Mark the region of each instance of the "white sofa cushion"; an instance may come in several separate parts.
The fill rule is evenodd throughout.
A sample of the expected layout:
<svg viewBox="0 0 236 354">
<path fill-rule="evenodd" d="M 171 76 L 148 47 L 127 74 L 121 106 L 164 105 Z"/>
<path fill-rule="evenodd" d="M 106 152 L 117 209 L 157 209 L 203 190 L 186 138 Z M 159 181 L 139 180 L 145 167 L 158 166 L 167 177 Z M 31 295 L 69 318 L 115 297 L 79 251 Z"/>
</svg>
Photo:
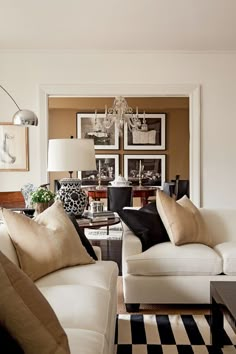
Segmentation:
<svg viewBox="0 0 236 354">
<path fill-rule="evenodd" d="M 222 273 L 223 269 L 221 257 L 211 248 L 202 244 L 188 244 L 180 246 L 176 246 L 170 242 L 165 242 L 154 246 L 142 253 L 130 256 L 126 258 L 127 266 L 127 273 L 134 275 L 151 275 L 149 276 L 158 275 L 214 275 Z"/>
<path fill-rule="evenodd" d="M 215 251 L 222 257 L 223 261 L 223 273 L 229 275 L 236 275 L 236 242 L 226 242 L 219 244 L 214 247 Z"/>
<path fill-rule="evenodd" d="M 69 342 L 71 354 L 77 354 L 81 353 L 86 354 L 95 354 L 93 353 L 100 354 L 111 354 L 108 349 L 108 345 L 106 340 L 104 336 L 99 333 L 88 330 L 69 328 L 65 328 L 65 331 L 67 335 Z"/>
<path fill-rule="evenodd" d="M 60 286 L 39 287 L 39 289 L 45 297 L 55 312 L 63 328 L 73 328 L 89 330 L 105 335 L 105 336 L 108 341 L 109 327 L 110 325 L 109 320 L 109 316 L 111 309 L 111 302 L 113 301 L 110 296 L 110 291 L 97 287 L 82 285 L 64 285 Z"/>
<path fill-rule="evenodd" d="M 98 287 L 108 290 L 114 289 L 116 285 L 118 272 L 118 268 L 116 263 L 112 261 L 98 261 L 94 264 L 92 264 L 77 266 L 69 267 L 56 271 L 45 276 L 36 281 L 35 284 L 39 287 L 62 285 L 76 285 L 76 284 L 93 286 Z"/>
<path fill-rule="evenodd" d="M 236 215 L 236 209 L 230 209 L 224 208 L 220 209 L 216 209 L 200 208 L 199 210 L 204 220 L 205 224 L 207 228 L 207 232 L 212 235 L 213 246 L 228 241 L 236 241 L 236 229 L 235 225 Z"/>
</svg>

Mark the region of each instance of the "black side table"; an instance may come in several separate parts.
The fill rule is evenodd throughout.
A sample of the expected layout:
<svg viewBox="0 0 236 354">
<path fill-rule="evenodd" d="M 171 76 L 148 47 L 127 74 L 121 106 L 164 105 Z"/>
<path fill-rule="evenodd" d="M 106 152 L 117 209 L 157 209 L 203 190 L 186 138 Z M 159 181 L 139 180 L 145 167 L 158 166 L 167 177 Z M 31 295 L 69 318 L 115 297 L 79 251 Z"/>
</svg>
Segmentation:
<svg viewBox="0 0 236 354">
<path fill-rule="evenodd" d="M 118 265 L 119 269 L 119 275 L 122 275 L 122 259 L 121 255 L 122 251 L 122 240 L 111 239 L 107 238 L 108 239 L 89 239 L 92 245 L 95 246 L 99 246 L 101 249 L 102 255 L 102 259 L 105 260 L 111 260 L 115 261 Z M 111 218 L 101 222 L 92 222 L 88 224 L 84 224 L 80 219 L 76 219 L 80 227 L 84 229 L 87 228 L 93 229 L 97 229 L 101 227 L 107 227 L 120 223 L 120 218 L 118 217 L 114 217 L 116 218 Z M 109 235 L 109 231 L 108 234 Z"/>
<path fill-rule="evenodd" d="M 223 347 L 224 343 L 224 332 L 223 321 L 225 316 L 228 321 L 235 332 L 236 332 L 236 281 L 214 281 L 210 283 L 211 308 L 211 327 L 212 345 L 218 347 Z"/>
</svg>

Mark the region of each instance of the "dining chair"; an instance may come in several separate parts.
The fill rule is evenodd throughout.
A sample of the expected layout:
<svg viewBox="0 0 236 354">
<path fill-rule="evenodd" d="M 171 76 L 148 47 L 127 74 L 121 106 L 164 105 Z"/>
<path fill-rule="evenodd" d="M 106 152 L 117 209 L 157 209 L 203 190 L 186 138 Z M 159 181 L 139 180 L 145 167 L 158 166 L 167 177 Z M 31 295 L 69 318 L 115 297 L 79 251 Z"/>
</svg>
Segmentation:
<svg viewBox="0 0 236 354">
<path fill-rule="evenodd" d="M 111 211 L 116 212 L 122 209 L 127 206 L 128 207 L 133 206 L 133 198 L 132 187 L 130 186 L 120 187 L 116 187 L 108 186 L 107 189 L 107 210 Z M 109 235 L 109 226 L 107 226 L 107 235 Z"/>
<path fill-rule="evenodd" d="M 116 212 L 122 209 L 126 206 L 132 206 L 133 204 L 132 191 L 132 187 L 110 187 L 110 185 L 107 189 L 107 210 L 108 210 Z"/>
<path fill-rule="evenodd" d="M 189 197 L 189 180 L 184 180 L 180 179 L 180 175 L 176 175 L 175 179 L 171 180 L 171 182 L 165 182 L 163 186 L 163 191 L 171 197 L 177 200 L 181 198 L 185 195 L 188 197 Z"/>
<path fill-rule="evenodd" d="M 54 192 L 57 193 L 61 187 L 61 184 L 59 180 L 55 179 L 54 182 Z"/>
<path fill-rule="evenodd" d="M 173 196 L 175 189 L 175 182 L 164 182 L 163 187 L 163 192 L 164 192 L 171 197 Z"/>
<path fill-rule="evenodd" d="M 174 195 L 175 199 L 177 200 L 181 198 L 185 195 L 188 197 L 189 197 L 189 180 L 182 180 L 178 179 L 175 184 Z"/>
</svg>

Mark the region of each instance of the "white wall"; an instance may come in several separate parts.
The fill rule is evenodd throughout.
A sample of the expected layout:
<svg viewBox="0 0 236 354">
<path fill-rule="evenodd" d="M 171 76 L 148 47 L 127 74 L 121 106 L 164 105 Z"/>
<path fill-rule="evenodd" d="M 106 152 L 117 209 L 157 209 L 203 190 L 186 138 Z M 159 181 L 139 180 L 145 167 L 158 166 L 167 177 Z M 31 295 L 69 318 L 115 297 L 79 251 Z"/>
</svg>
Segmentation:
<svg viewBox="0 0 236 354">
<path fill-rule="evenodd" d="M 48 84 L 57 85 L 68 85 L 87 84 L 90 88 L 94 84 L 140 84 L 140 86 L 147 84 L 201 84 L 201 204 L 205 207 L 236 207 L 236 189 L 234 185 L 236 178 L 236 161 L 235 157 L 236 143 L 236 53 L 208 53 L 204 54 L 194 53 L 105 53 L 85 53 L 81 54 L 73 52 L 58 53 L 48 52 L 0 52 L 0 70 L 1 84 L 10 91 L 20 107 L 34 110 L 39 113 L 39 86 Z M 29 128 L 30 168 L 29 172 L 0 172 L 0 190 L 19 190 L 22 185 L 28 182 L 38 185 L 46 181 L 41 179 L 42 173 L 40 169 L 42 155 L 40 140 L 40 126 Z M 0 121 L 10 121 L 15 109 L 14 105 L 4 93 L 0 92 Z M 44 121 L 45 117 L 41 116 L 39 120 Z M 124 92 L 117 92 L 118 95 Z"/>
</svg>

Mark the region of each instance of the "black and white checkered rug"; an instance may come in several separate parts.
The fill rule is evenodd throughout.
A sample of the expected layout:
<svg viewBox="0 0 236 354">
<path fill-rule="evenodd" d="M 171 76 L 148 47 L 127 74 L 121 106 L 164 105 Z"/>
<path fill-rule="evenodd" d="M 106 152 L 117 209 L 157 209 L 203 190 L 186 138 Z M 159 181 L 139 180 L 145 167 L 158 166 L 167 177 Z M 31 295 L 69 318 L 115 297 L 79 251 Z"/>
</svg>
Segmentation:
<svg viewBox="0 0 236 354">
<path fill-rule="evenodd" d="M 115 339 L 117 354 L 188 354 L 192 353 L 201 354 L 209 354 L 236 353 L 236 335 L 226 320 L 224 323 L 225 335 L 224 348 L 217 350 L 210 345 L 211 341 L 210 328 L 209 323 L 210 319 L 210 315 L 131 315 L 121 314 L 117 316 L 116 334 Z"/>
</svg>

